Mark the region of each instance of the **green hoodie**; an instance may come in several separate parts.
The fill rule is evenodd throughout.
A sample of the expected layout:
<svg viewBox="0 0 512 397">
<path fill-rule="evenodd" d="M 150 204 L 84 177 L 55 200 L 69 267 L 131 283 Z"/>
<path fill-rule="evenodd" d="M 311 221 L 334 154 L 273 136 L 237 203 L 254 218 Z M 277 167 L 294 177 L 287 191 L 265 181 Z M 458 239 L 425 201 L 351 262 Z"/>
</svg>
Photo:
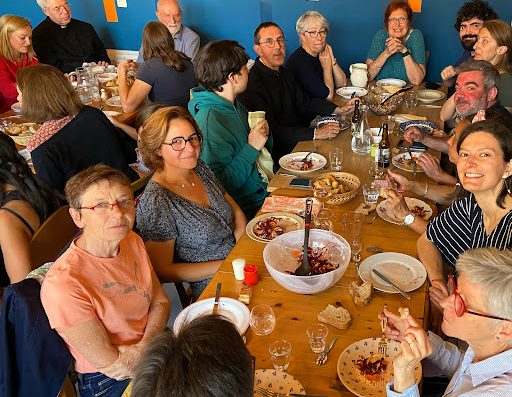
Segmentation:
<svg viewBox="0 0 512 397">
<path fill-rule="evenodd" d="M 242 209 L 248 219 L 252 219 L 261 206 L 267 194 L 266 190 L 267 184 L 263 182 L 257 168 L 256 163 L 259 153 L 254 147 L 248 144 L 248 135 L 250 131 L 248 124 L 248 113 L 246 109 L 237 99 L 234 105 L 216 94 L 201 87 L 197 87 L 192 90 L 192 98 L 188 105 L 188 109 L 198 124 L 203 134 L 203 141 L 200 158 L 210 167 L 230 195 Z M 271 152 L 272 140 L 270 136 L 265 146 Z"/>
</svg>

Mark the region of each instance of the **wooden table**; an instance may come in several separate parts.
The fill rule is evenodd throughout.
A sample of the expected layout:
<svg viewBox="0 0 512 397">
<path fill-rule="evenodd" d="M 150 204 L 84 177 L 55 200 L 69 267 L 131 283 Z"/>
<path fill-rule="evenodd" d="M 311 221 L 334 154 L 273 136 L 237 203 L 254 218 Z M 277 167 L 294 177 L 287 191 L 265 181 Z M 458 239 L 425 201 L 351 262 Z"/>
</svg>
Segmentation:
<svg viewBox="0 0 512 397">
<path fill-rule="evenodd" d="M 246 332 L 247 346 L 256 359 L 256 369 L 273 367 L 267 347 L 275 340 L 286 339 L 292 343 L 292 356 L 288 372 L 298 379 L 305 388 L 307 393 L 331 396 L 351 396 L 352 394 L 341 385 L 337 375 L 337 365 L 338 357 L 347 346 L 360 339 L 380 336 L 380 325 L 376 317 L 385 303 L 395 313 L 400 306 L 408 306 L 412 315 L 421 324 L 425 324 L 429 306 L 427 283 L 412 293 L 410 302 L 397 294 L 390 294 L 376 291 L 373 299 L 366 308 L 358 308 L 353 304 L 348 292 L 350 282 L 357 279 L 354 263 L 350 263 L 347 271 L 338 283 L 326 291 L 313 295 L 301 295 L 293 293 L 281 287 L 271 278 L 264 265 L 262 254 L 265 244 L 255 242 L 245 234 L 234 248 L 201 296 L 201 299 L 214 297 L 217 282 L 222 282 L 222 296 L 237 299 L 242 282 L 234 278 L 231 261 L 236 258 L 244 258 L 248 263 L 257 265 L 260 278 L 259 283 L 252 288 L 253 294 L 249 309 L 255 305 L 264 303 L 272 306 L 276 316 L 276 328 L 269 336 L 255 336 L 250 329 Z M 311 352 L 306 335 L 306 329 L 309 324 L 317 322 L 317 313 L 321 311 L 329 304 L 341 303 L 352 315 L 353 325 L 345 331 L 329 326 L 328 342 L 336 335 L 338 340 L 329 356 L 328 364 L 318 367 L 315 363 L 316 354 Z M 365 224 L 363 228 L 363 248 L 361 253 L 363 260 L 370 255 L 366 248 L 372 246 L 378 246 L 386 252 L 399 252 L 416 257 L 417 234 L 405 226 L 393 225 L 378 218 L 371 224 Z M 337 138 L 330 140 L 318 141 L 320 153 L 325 155 L 334 146 L 342 147 L 344 154 L 343 171 L 355 173 L 363 183 L 371 178 L 367 172 L 370 157 L 354 155 L 350 149 L 350 132 L 344 131 Z M 335 211 L 334 224 L 334 232 L 340 233 L 340 218 L 342 212 L 355 209 L 363 201 L 359 195 L 349 203 L 339 206 L 329 206 Z M 413 110 L 399 109 L 396 113 L 413 113 L 426 116 L 431 120 L 439 123 L 439 109 L 417 107 Z M 311 195 L 311 192 L 286 189 L 280 189 L 275 193 L 294 195 Z M 298 143 L 294 151 L 311 150 L 312 141 Z M 380 125 L 380 118 L 369 113 L 368 118 L 371 128 Z M 329 387 L 334 385 L 338 386 L 338 391 Z M 394 135 L 393 144 L 398 139 Z"/>
</svg>

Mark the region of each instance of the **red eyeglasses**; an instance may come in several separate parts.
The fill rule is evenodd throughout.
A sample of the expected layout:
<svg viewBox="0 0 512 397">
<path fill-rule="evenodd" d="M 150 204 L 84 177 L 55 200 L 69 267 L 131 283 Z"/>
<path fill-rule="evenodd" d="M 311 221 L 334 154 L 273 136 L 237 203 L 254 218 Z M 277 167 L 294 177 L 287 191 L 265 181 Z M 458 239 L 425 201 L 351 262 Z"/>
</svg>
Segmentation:
<svg viewBox="0 0 512 397">
<path fill-rule="evenodd" d="M 457 288 L 455 279 L 453 275 L 449 275 L 447 285 L 448 291 L 450 295 L 454 294 L 454 311 L 458 317 L 462 317 L 466 313 L 468 313 L 477 316 L 493 319 L 507 321 L 512 321 L 512 320 L 496 316 L 480 313 L 473 311 L 467 309 L 466 305 L 462 296 L 457 292 Z"/>
</svg>

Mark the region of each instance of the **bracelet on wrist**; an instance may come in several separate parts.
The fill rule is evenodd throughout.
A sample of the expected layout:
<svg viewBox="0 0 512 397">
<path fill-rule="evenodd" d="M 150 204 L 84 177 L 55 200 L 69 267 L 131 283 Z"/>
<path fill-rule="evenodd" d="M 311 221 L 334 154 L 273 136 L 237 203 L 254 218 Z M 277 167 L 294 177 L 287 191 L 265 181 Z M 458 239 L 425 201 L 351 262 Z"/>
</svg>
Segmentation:
<svg viewBox="0 0 512 397">
<path fill-rule="evenodd" d="M 411 55 L 410 51 L 408 50 L 404 51 L 406 52 L 401 53 L 403 59 L 404 58 L 408 56 Z"/>
</svg>

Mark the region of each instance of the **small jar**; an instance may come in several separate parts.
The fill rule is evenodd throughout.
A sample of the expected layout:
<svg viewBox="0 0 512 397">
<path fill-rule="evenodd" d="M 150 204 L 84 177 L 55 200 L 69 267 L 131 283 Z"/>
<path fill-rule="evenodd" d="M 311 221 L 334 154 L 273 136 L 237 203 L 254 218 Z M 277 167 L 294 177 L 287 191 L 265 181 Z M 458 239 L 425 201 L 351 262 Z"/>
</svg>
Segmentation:
<svg viewBox="0 0 512 397">
<path fill-rule="evenodd" d="M 258 274 L 257 267 L 256 265 L 247 264 L 244 268 L 244 283 L 249 286 L 257 284 L 258 280 Z"/>
</svg>

